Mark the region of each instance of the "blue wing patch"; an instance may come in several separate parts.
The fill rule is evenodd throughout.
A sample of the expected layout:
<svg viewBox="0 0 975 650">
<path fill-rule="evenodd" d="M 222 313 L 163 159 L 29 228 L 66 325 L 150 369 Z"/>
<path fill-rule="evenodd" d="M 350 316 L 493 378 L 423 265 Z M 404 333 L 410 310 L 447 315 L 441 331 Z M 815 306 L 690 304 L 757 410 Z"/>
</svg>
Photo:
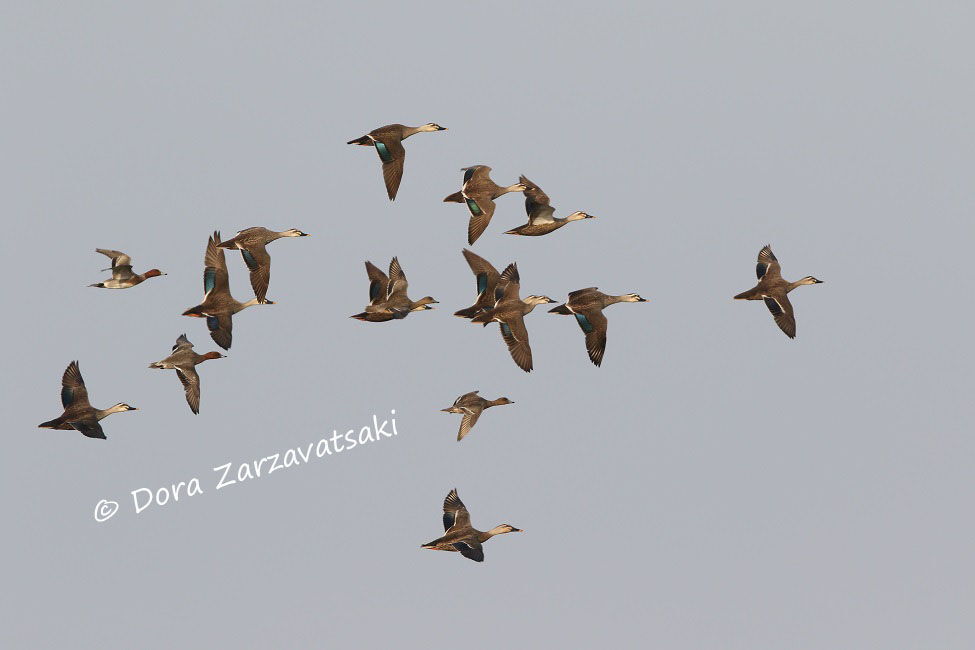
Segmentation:
<svg viewBox="0 0 975 650">
<path fill-rule="evenodd" d="M 377 296 L 379 292 L 379 282 L 371 282 L 369 290 L 370 300 L 374 300 Z"/>
<path fill-rule="evenodd" d="M 465 183 L 470 180 L 470 179 L 476 170 L 476 167 L 465 170 L 463 182 Z"/>
<path fill-rule="evenodd" d="M 512 334 L 510 327 L 505 323 L 501 323 L 501 328 L 506 336 L 511 336 Z"/>
<path fill-rule="evenodd" d="M 211 316 L 206 316 L 207 326 L 210 331 L 216 331 L 219 327 L 219 321 L 217 317 Z"/>
<path fill-rule="evenodd" d="M 477 288 L 478 294 L 483 293 L 486 287 L 487 279 L 486 273 L 481 273 L 477 275 Z"/>
<path fill-rule="evenodd" d="M 383 162 L 389 162 L 392 160 L 392 156 L 389 152 L 385 144 L 381 142 L 377 141 L 374 143 L 380 157 Z"/>
<path fill-rule="evenodd" d="M 482 210 L 479 207 L 476 202 L 469 198 L 466 199 L 468 207 L 470 211 L 473 216 L 479 216 L 482 214 Z"/>
<path fill-rule="evenodd" d="M 62 405 L 66 408 L 73 403 L 73 392 L 71 388 L 65 385 L 62 389 L 61 395 Z"/>
<path fill-rule="evenodd" d="M 204 283 L 205 293 L 210 291 L 214 288 L 215 284 L 215 275 L 216 269 L 212 267 L 206 267 L 204 275 Z"/>
<path fill-rule="evenodd" d="M 588 333 L 593 331 L 594 327 L 586 317 L 585 315 L 578 313 L 574 313 L 575 316 L 580 326 L 584 332 Z"/>
<path fill-rule="evenodd" d="M 258 267 L 258 264 L 252 253 L 244 249 L 241 249 L 242 257 L 244 258 L 245 262 L 249 269 L 254 270 Z"/>
</svg>

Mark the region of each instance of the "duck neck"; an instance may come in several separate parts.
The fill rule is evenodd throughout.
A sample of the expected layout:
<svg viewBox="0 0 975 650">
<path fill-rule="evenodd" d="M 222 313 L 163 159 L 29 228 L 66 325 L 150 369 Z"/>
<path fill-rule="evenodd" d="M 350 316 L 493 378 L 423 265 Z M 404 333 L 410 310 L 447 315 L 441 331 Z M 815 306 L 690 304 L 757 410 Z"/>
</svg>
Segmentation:
<svg viewBox="0 0 975 650">
<path fill-rule="evenodd" d="M 496 535 L 512 532 L 512 527 L 506 524 L 502 524 L 495 527 L 488 531 L 483 532 L 481 542 L 485 541 Z"/>
<path fill-rule="evenodd" d="M 503 398 L 499 398 L 491 400 L 487 400 L 485 403 L 484 408 L 489 408 L 494 406 L 506 404 L 508 403 L 505 398 L 501 397 Z"/>
<path fill-rule="evenodd" d="M 405 139 L 413 135 L 422 131 L 422 126 L 418 126 L 414 127 L 404 127 L 402 134 L 401 139 Z"/>
<path fill-rule="evenodd" d="M 255 297 L 243 303 L 237 303 L 237 308 L 235 311 L 235 313 L 254 305 L 260 304 L 257 298 Z"/>
<path fill-rule="evenodd" d="M 797 287 L 810 284 L 815 284 L 819 282 L 810 276 L 807 276 L 799 280 L 789 283 L 786 288 L 786 293 L 790 292 Z"/>
<path fill-rule="evenodd" d="M 112 414 L 120 412 L 127 410 L 122 404 L 117 404 L 107 409 L 96 410 L 96 418 L 100 420 Z"/>
</svg>

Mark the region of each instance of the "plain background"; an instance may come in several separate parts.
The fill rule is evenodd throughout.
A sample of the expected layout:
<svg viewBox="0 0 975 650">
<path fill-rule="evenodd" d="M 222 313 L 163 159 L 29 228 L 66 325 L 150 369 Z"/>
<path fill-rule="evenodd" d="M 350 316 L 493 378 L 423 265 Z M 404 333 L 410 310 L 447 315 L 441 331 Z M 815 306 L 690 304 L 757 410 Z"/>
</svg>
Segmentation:
<svg viewBox="0 0 975 650">
<path fill-rule="evenodd" d="M 3 257 L 6 274 L 2 392 L 5 401 L 3 646 L 8 647 L 430 647 L 462 642 L 466 647 L 857 648 L 970 648 L 975 641 L 970 250 L 973 232 L 973 10 L 968 3 L 453 3 L 361 5 L 232 3 L 78 4 L 6 3 L 0 13 Z M 609 308 L 609 344 L 602 369 L 590 365 L 577 324 L 539 309 L 527 318 L 537 370 L 525 375 L 511 362 L 495 327 L 478 328 L 450 315 L 474 300 L 474 280 L 460 253 L 466 242 L 467 211 L 440 199 L 460 187 L 462 166 L 486 162 L 501 185 L 524 173 L 543 187 L 562 216 L 579 209 L 598 216 L 539 239 L 501 234 L 525 220 L 521 196 L 501 197 L 492 225 L 473 249 L 500 267 L 517 259 L 524 292 L 553 296 L 594 284 L 609 293 L 639 292 L 652 302 Z M 271 305 L 237 315 L 230 357 L 202 365 L 202 414 L 190 414 L 174 373 L 146 369 L 185 331 L 201 353 L 215 348 L 202 322 L 179 314 L 202 299 L 201 268 L 207 235 L 254 225 L 302 229 L 313 236 L 272 244 Z M 256 459 L 385 417 L 396 408 L 398 437 L 218 492 L 211 467 Z M 398 254 L 415 297 L 432 294 L 438 309 L 379 326 L 348 319 L 367 302 L 366 258 L 383 267 Z M 793 292 L 799 338 L 787 340 L 761 304 L 730 300 L 754 284 L 755 254 L 770 241 L 789 280 L 811 273 L 826 283 Z M 482 530 L 506 521 L 527 531 L 491 540 L 483 565 L 417 547 L 441 534 L 441 500 L 455 485 Z M 60 414 L 59 377 L 78 358 L 95 406 L 125 401 L 141 409 L 105 420 L 106 442 L 35 426 Z M 429 122 L 450 130 L 411 137 L 399 199 L 387 201 L 376 152 L 344 143 L 382 124 Z M 107 276 L 95 246 L 126 250 L 138 271 L 157 266 L 169 274 L 124 292 L 86 288 Z M 455 442 L 459 418 L 438 411 L 473 388 L 517 403 L 487 412 L 464 442 Z M 134 515 L 129 491 L 201 477 L 205 494 Z M 234 295 L 252 297 L 241 258 L 228 253 Z M 122 502 L 116 518 L 98 525 L 91 512 L 100 498 Z"/>
</svg>

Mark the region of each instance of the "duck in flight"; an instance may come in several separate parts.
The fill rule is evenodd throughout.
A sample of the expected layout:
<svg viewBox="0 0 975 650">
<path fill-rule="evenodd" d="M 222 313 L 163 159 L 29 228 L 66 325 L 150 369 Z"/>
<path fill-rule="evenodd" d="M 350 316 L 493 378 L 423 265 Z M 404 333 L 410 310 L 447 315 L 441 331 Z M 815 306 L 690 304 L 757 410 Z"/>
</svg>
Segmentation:
<svg viewBox="0 0 975 650">
<path fill-rule="evenodd" d="M 457 437 L 458 441 L 462 440 L 473 427 L 484 410 L 494 406 L 511 404 L 515 403 L 506 397 L 502 397 L 492 400 L 488 400 L 479 396 L 477 390 L 458 397 L 454 402 L 452 406 L 441 410 L 448 413 L 462 414 L 463 416 Z"/>
<path fill-rule="evenodd" d="M 215 231 L 208 241 L 205 255 L 204 286 L 205 293 L 203 303 L 184 311 L 182 315 L 206 319 L 207 327 L 214 342 L 227 351 L 232 345 L 232 316 L 244 309 L 259 304 L 275 304 L 269 300 L 259 301 L 256 297 L 242 303 L 233 298 L 230 292 L 229 279 L 224 250 L 218 246 L 221 242 L 219 231 Z"/>
<path fill-rule="evenodd" d="M 471 270 L 475 275 L 477 295 L 477 299 L 471 307 L 460 310 L 454 313 L 455 316 L 469 319 L 493 307 L 502 294 L 506 281 L 501 281 L 501 274 L 485 259 L 467 249 L 463 249 L 463 254 Z M 509 275 L 513 272 L 508 269 L 504 270 Z"/>
<path fill-rule="evenodd" d="M 444 536 L 422 545 L 426 549 L 459 552 L 465 557 L 477 562 L 483 562 L 484 556 L 482 544 L 494 536 L 500 534 L 523 531 L 508 524 L 501 524 L 488 531 L 480 531 L 472 527 L 468 510 L 459 498 L 455 488 L 446 497 L 443 504 L 443 521 L 445 532 Z"/>
<path fill-rule="evenodd" d="M 504 288 L 494 307 L 478 314 L 471 319 L 472 322 L 485 325 L 494 321 L 498 322 L 502 337 L 514 362 L 525 372 L 529 372 L 533 369 L 532 354 L 524 317 L 532 311 L 537 305 L 556 302 L 546 296 L 531 295 L 522 300 L 519 295 L 520 287 L 520 279 L 516 264 L 512 263 L 500 276 L 499 285 L 504 282 Z"/>
<path fill-rule="evenodd" d="M 149 278 L 166 274 L 157 269 L 151 269 L 141 274 L 135 274 L 132 269 L 132 260 L 127 254 L 116 250 L 96 248 L 96 252 L 103 254 L 111 259 L 111 268 L 102 270 L 112 270 L 112 276 L 109 280 L 89 285 L 91 287 L 114 289 L 123 289 L 132 287 L 143 282 Z"/>
<path fill-rule="evenodd" d="M 476 165 L 462 169 L 464 173 L 462 189 L 444 198 L 444 202 L 466 203 L 471 216 L 468 231 L 468 242 L 472 245 L 483 233 L 491 221 L 496 207 L 494 200 L 503 195 L 512 192 L 520 192 L 526 190 L 526 185 L 519 183 L 504 187 L 498 185 L 491 180 L 490 175 L 491 167 L 484 165 Z"/>
<path fill-rule="evenodd" d="M 417 133 L 448 130 L 432 122 L 421 126 L 411 127 L 400 124 L 393 124 L 377 128 L 367 134 L 346 143 L 364 146 L 374 146 L 382 163 L 384 181 L 390 201 L 395 199 L 402 178 L 405 158 L 405 149 L 402 144 L 403 140 Z"/>
<path fill-rule="evenodd" d="M 758 283 L 754 288 L 736 295 L 733 299 L 748 300 L 763 300 L 771 313 L 776 323 L 789 338 L 796 338 L 796 324 L 793 307 L 787 295 L 798 286 L 823 283 L 811 275 L 794 282 L 788 282 L 782 278 L 780 266 L 769 245 L 765 245 L 759 253 L 756 268 Z"/>
<path fill-rule="evenodd" d="M 139 409 L 120 402 L 107 409 L 96 409 L 90 405 L 85 384 L 77 361 L 72 361 L 63 373 L 62 382 L 61 398 L 64 411 L 62 415 L 52 420 L 39 424 L 38 428 L 45 428 L 63 430 L 75 429 L 87 437 L 99 439 L 107 439 L 99 421 L 114 413 L 129 411 Z"/>
<path fill-rule="evenodd" d="M 602 311 L 610 305 L 622 302 L 645 302 L 649 301 L 636 294 L 610 295 L 598 291 L 596 286 L 569 292 L 567 302 L 549 310 L 551 314 L 574 315 L 585 336 L 586 348 L 592 363 L 598 367 L 601 365 L 606 346 L 608 321 Z"/>
<path fill-rule="evenodd" d="M 187 402 L 193 414 L 199 414 L 200 392 L 200 379 L 195 366 L 207 360 L 225 357 L 219 352 L 213 351 L 200 355 L 193 350 L 193 345 L 183 333 L 172 348 L 172 354 L 163 360 L 149 364 L 149 368 L 162 369 L 174 369 L 183 386 Z"/>
<path fill-rule="evenodd" d="M 541 236 L 552 232 L 571 222 L 584 219 L 594 218 L 594 216 L 584 212 L 576 211 L 563 218 L 554 217 L 555 207 L 550 205 L 550 199 L 538 185 L 522 175 L 518 181 L 527 188 L 523 191 L 526 198 L 525 207 L 529 222 L 504 233 L 525 236 Z"/>
<path fill-rule="evenodd" d="M 266 245 L 280 238 L 289 237 L 304 237 L 309 235 L 295 228 L 284 231 L 273 231 L 263 227 L 251 227 L 239 232 L 234 238 L 218 243 L 219 248 L 240 250 L 242 257 L 250 272 L 250 281 L 258 301 L 263 304 L 266 300 L 266 295 L 269 283 L 271 259 L 266 250 Z"/>
<path fill-rule="evenodd" d="M 369 291 L 370 302 L 363 311 L 350 317 L 369 322 L 384 322 L 396 319 L 404 319 L 410 312 L 434 309 L 430 305 L 438 302 L 430 296 L 426 296 L 417 301 L 413 301 L 407 296 L 408 283 L 397 257 L 393 257 L 390 263 L 388 276 L 370 262 L 366 260 L 365 265 L 370 282 Z"/>
</svg>

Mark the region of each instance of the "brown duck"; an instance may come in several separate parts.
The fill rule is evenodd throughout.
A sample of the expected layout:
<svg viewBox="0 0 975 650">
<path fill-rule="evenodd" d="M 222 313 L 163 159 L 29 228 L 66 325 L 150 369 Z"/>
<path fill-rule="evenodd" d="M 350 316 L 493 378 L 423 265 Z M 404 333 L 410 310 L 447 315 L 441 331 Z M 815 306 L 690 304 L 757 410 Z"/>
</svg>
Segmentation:
<svg viewBox="0 0 975 650">
<path fill-rule="evenodd" d="M 823 282 L 811 276 L 807 276 L 795 282 L 788 282 L 782 278 L 780 266 L 769 245 L 765 245 L 759 253 L 756 268 L 756 272 L 759 282 L 754 288 L 736 295 L 733 299 L 750 300 L 764 300 L 776 323 L 789 338 L 796 338 L 796 323 L 793 308 L 787 294 L 798 286 L 821 283 Z"/>
<path fill-rule="evenodd" d="M 556 302 L 546 296 L 530 295 L 523 300 L 519 297 L 520 279 L 516 264 L 512 264 L 501 276 L 499 282 L 505 282 L 503 291 L 493 308 L 478 314 L 471 319 L 472 322 L 486 325 L 493 321 L 498 322 L 502 337 L 514 362 L 525 372 L 529 372 L 533 369 L 532 354 L 527 330 L 523 318 L 532 311 L 537 305 Z"/>
<path fill-rule="evenodd" d="M 596 286 L 569 292 L 567 302 L 548 311 L 564 315 L 574 315 L 585 336 L 587 351 L 592 362 L 597 367 L 601 365 L 606 345 L 608 321 L 602 311 L 610 305 L 622 302 L 647 302 L 647 300 L 634 293 L 619 295 L 609 295 L 598 291 Z"/>
<path fill-rule="evenodd" d="M 554 217 L 555 207 L 551 206 L 549 197 L 538 186 L 522 175 L 518 181 L 527 187 L 524 191 L 525 198 L 525 208 L 529 219 L 528 223 L 504 233 L 525 236 L 541 236 L 552 232 L 571 222 L 584 219 L 594 218 L 594 216 L 580 211 L 576 211 L 564 218 Z"/>
<path fill-rule="evenodd" d="M 230 292 L 229 279 L 224 250 L 218 246 L 221 242 L 219 231 L 215 231 L 208 241 L 205 256 L 204 283 L 205 296 L 202 303 L 183 312 L 184 316 L 205 318 L 212 340 L 227 351 L 232 345 L 232 316 L 244 309 L 259 304 L 275 304 L 269 300 L 259 301 L 256 297 L 242 303 L 233 298 Z"/>
<path fill-rule="evenodd" d="M 112 276 L 109 280 L 89 285 L 91 287 L 114 289 L 130 288 L 143 282 L 149 278 L 167 275 L 158 269 L 151 269 L 141 274 L 135 274 L 132 269 L 132 260 L 127 254 L 116 250 L 97 248 L 96 252 L 103 254 L 111 259 L 111 268 L 102 270 L 112 270 Z"/>
<path fill-rule="evenodd" d="M 469 221 L 468 240 L 471 245 L 481 236 L 489 224 L 495 211 L 495 199 L 507 193 L 523 191 L 527 187 L 520 183 L 505 187 L 500 186 L 493 182 L 490 177 L 491 168 L 485 165 L 476 165 L 462 169 L 464 173 L 462 189 L 444 198 L 444 202 L 466 203 L 471 216 Z"/>
<path fill-rule="evenodd" d="M 492 400 L 485 399 L 476 394 L 480 391 L 473 391 L 458 397 L 454 402 L 452 406 L 441 410 L 445 412 L 463 415 L 457 437 L 458 441 L 462 440 L 473 427 L 484 410 L 494 406 L 511 404 L 515 403 L 506 397 L 502 397 Z"/>
<path fill-rule="evenodd" d="M 99 422 L 110 414 L 139 409 L 120 402 L 107 409 L 96 409 L 92 407 L 89 401 L 86 387 L 77 361 L 72 361 L 63 373 L 61 396 L 64 413 L 56 419 L 39 424 L 38 428 L 45 428 L 63 430 L 75 429 L 90 438 L 107 439 Z"/>
<path fill-rule="evenodd" d="M 469 512 L 457 495 L 457 489 L 452 489 L 443 502 L 443 520 L 445 535 L 420 546 L 425 549 L 459 552 L 465 557 L 477 562 L 484 562 L 483 543 L 496 535 L 514 532 L 524 532 L 508 524 L 502 524 L 484 532 L 474 529 L 471 525 Z"/>
<path fill-rule="evenodd" d="M 367 260 L 365 264 L 370 283 L 369 289 L 370 303 L 366 306 L 365 311 L 352 315 L 351 318 L 369 322 L 384 322 L 396 319 L 404 319 L 410 312 L 433 309 L 430 305 L 438 302 L 430 296 L 426 296 L 417 301 L 413 301 L 407 297 L 408 282 L 396 256 L 391 260 L 388 276 Z"/>
<path fill-rule="evenodd" d="M 495 303 L 502 295 L 505 282 L 501 282 L 501 275 L 487 260 L 464 248 L 462 252 L 475 276 L 476 281 L 477 299 L 471 307 L 457 311 L 454 315 L 464 318 L 472 318 L 478 314 L 494 307 Z M 505 272 L 510 274 L 512 268 L 510 264 Z"/>
<path fill-rule="evenodd" d="M 195 367 L 206 360 L 224 358 L 221 353 L 214 351 L 201 355 L 193 351 L 193 345 L 183 333 L 172 348 L 172 354 L 159 362 L 150 363 L 149 368 L 162 369 L 174 369 L 183 386 L 187 402 L 193 414 L 199 414 L 200 392 L 200 379 Z"/>
<path fill-rule="evenodd" d="M 382 163 L 384 180 L 388 196 L 391 201 L 395 199 L 402 178 L 405 159 L 405 150 L 402 144 L 403 140 L 417 133 L 448 130 L 434 123 L 428 123 L 422 126 L 410 127 L 399 124 L 394 124 L 380 127 L 361 137 L 350 141 L 346 144 L 354 144 L 364 146 L 374 146 Z"/>
<path fill-rule="evenodd" d="M 240 250 L 242 257 L 250 272 L 250 281 L 256 297 L 260 303 L 266 303 L 266 295 L 269 283 L 271 258 L 266 249 L 266 245 L 280 238 L 291 237 L 305 237 L 309 235 L 295 228 L 284 231 L 273 231 L 263 227 L 251 227 L 241 231 L 230 240 L 224 241 L 217 244 L 220 248 Z"/>
</svg>

